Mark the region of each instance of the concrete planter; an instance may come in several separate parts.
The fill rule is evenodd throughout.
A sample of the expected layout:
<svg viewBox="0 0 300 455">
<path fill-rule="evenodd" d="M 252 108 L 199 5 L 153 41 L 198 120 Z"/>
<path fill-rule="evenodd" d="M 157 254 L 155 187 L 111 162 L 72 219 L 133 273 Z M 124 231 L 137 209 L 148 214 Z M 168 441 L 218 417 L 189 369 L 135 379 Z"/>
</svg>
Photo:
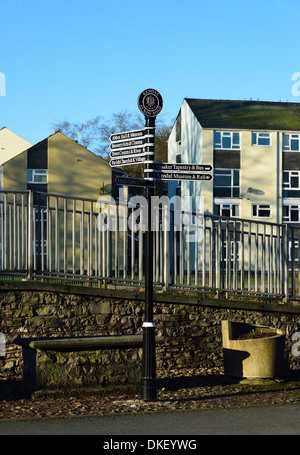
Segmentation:
<svg viewBox="0 0 300 455">
<path fill-rule="evenodd" d="M 288 364 L 284 354 L 285 342 L 285 333 L 278 329 L 260 326 L 256 326 L 244 323 L 233 322 L 225 320 L 222 324 L 223 355 L 224 359 L 224 371 L 225 375 L 243 378 L 280 378 L 287 374 L 288 370 Z"/>
</svg>

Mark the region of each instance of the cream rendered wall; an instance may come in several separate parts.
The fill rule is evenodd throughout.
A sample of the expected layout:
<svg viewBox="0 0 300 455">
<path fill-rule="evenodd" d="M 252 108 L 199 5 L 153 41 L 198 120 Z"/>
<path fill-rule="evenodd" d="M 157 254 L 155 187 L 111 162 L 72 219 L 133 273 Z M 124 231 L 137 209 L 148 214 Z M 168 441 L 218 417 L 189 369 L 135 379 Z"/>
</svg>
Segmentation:
<svg viewBox="0 0 300 455">
<path fill-rule="evenodd" d="M 107 162 L 60 133 L 56 133 L 48 138 L 48 192 L 86 198 L 98 199 L 102 187 L 110 189 L 107 185 L 111 185 L 111 167 Z"/>
<path fill-rule="evenodd" d="M 241 159 L 240 182 L 240 190 L 241 200 L 239 217 L 248 219 L 252 219 L 251 204 L 269 204 L 271 207 L 271 218 L 254 218 L 260 221 L 277 222 L 278 209 L 277 205 L 278 199 L 278 152 L 278 144 L 277 131 L 270 132 L 271 138 L 271 146 L 252 146 L 252 131 L 241 131 Z"/>
<path fill-rule="evenodd" d="M 32 146 L 32 144 L 11 131 L 5 127 L 0 130 L 0 165 L 14 157 L 20 153 L 26 150 Z"/>
<path fill-rule="evenodd" d="M 1 166 L 3 174 L 2 177 L 2 182 L 3 186 L 1 189 L 5 190 L 20 191 L 27 191 L 27 150 L 26 150 L 19 154 L 12 159 L 7 161 Z"/>
<path fill-rule="evenodd" d="M 209 129 L 202 129 L 202 164 L 205 164 L 213 166 L 213 130 Z M 202 195 L 204 199 L 204 212 L 212 214 L 213 212 L 213 178 L 212 180 L 203 182 L 202 185 Z"/>
</svg>

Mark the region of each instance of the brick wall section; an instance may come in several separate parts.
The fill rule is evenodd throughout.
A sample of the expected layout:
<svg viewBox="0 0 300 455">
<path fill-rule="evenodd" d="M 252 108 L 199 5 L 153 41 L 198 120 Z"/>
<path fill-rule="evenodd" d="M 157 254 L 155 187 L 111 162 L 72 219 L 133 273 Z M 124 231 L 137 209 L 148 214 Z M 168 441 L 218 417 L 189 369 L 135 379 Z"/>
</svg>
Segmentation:
<svg viewBox="0 0 300 455">
<path fill-rule="evenodd" d="M 0 357 L 0 378 L 22 378 L 22 349 L 13 342 L 18 337 L 61 337 L 80 336 L 141 334 L 144 315 L 144 292 L 125 290 L 94 289 L 85 287 L 49 285 L 35 282 L 0 283 L 0 330 L 6 336 L 6 356 Z M 221 320 L 226 319 L 274 327 L 284 330 L 287 335 L 286 348 L 292 368 L 298 369 L 300 358 L 291 355 L 291 337 L 294 332 L 300 331 L 300 304 L 285 304 L 269 300 L 217 299 L 204 295 L 173 293 L 155 293 L 154 318 L 157 328 L 157 335 L 164 336 L 166 342 L 161 346 L 157 346 L 157 369 L 165 371 L 179 367 L 191 368 L 218 367 L 223 366 Z"/>
</svg>

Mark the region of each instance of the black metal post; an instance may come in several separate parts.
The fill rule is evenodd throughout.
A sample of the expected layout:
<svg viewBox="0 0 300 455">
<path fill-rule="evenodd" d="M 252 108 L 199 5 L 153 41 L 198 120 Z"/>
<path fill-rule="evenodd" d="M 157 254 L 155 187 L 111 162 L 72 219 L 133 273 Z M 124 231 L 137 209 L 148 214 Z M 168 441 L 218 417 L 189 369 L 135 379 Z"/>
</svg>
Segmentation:
<svg viewBox="0 0 300 455">
<path fill-rule="evenodd" d="M 153 187 L 146 188 L 147 216 L 148 225 L 146 230 L 145 267 L 145 317 L 143 325 L 143 349 L 142 370 L 141 399 L 145 401 L 152 401 L 157 399 L 156 376 L 156 363 L 155 340 L 155 324 L 153 321 L 153 233 L 152 228 L 151 205 L 152 196 L 154 196 L 154 180 Z M 155 149 L 155 145 L 146 146 L 145 178 L 149 179 L 154 177 L 149 171 L 154 170 Z M 146 128 L 149 128 L 148 132 L 153 136 L 146 142 L 154 144 L 155 140 L 155 117 L 145 117 L 146 123 Z"/>
</svg>

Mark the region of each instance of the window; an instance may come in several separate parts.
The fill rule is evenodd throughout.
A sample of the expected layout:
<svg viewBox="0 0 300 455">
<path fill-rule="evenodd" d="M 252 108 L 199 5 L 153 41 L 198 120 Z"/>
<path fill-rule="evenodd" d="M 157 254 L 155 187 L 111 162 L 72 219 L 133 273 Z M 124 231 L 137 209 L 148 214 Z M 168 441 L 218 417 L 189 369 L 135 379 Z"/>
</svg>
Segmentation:
<svg viewBox="0 0 300 455">
<path fill-rule="evenodd" d="M 215 131 L 214 134 L 214 148 L 217 149 L 231 149 L 229 150 L 236 149 L 240 150 L 240 133 L 236 132 Z"/>
<path fill-rule="evenodd" d="M 294 151 L 299 152 L 300 150 L 299 146 L 300 142 L 299 141 L 300 135 L 298 134 L 283 134 L 282 140 L 283 144 L 283 151 Z"/>
<path fill-rule="evenodd" d="M 227 217 L 235 217 L 239 216 L 239 205 L 235 204 L 230 204 L 232 203 L 227 204 L 223 203 L 216 203 L 218 204 L 214 204 L 214 215 L 222 216 Z"/>
<path fill-rule="evenodd" d="M 285 222 L 300 222 L 299 211 L 300 206 L 298 205 L 283 205 L 283 212 L 282 221 Z"/>
<path fill-rule="evenodd" d="M 27 183 L 47 183 L 47 170 L 43 169 L 28 169 L 27 174 Z"/>
<path fill-rule="evenodd" d="M 255 146 L 270 146 L 271 144 L 271 138 L 270 133 L 266 133 L 252 132 L 252 145 Z"/>
<path fill-rule="evenodd" d="M 223 263 L 222 266 L 225 266 L 225 263 L 230 260 L 230 269 L 233 271 L 235 259 L 236 261 L 236 266 L 238 270 L 239 268 L 239 264 L 240 258 L 239 256 L 240 246 L 239 242 L 230 241 L 229 247 L 230 249 L 229 253 L 227 258 L 227 243 L 225 240 L 222 244 L 221 259 Z"/>
<path fill-rule="evenodd" d="M 271 214 L 271 210 L 270 205 L 254 204 L 252 206 L 252 217 L 257 218 L 270 218 Z"/>
<path fill-rule="evenodd" d="M 283 187 L 282 196 L 285 198 L 296 197 L 300 197 L 300 171 L 284 171 L 283 174 Z"/>
<path fill-rule="evenodd" d="M 215 197 L 239 197 L 239 170 L 233 169 L 215 169 L 214 172 L 214 182 L 213 180 L 214 188 L 213 193 Z"/>
</svg>

